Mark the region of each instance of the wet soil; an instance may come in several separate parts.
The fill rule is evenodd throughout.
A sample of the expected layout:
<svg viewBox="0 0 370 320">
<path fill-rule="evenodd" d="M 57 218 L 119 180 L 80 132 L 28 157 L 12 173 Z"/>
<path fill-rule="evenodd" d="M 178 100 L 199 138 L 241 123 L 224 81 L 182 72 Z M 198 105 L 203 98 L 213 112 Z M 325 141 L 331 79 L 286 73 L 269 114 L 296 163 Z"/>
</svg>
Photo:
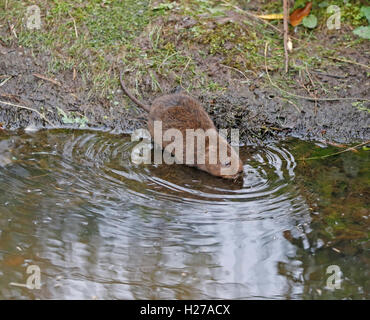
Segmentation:
<svg viewBox="0 0 370 320">
<path fill-rule="evenodd" d="M 80 127 L 79 123 L 65 123 L 65 114 L 75 117 L 87 117 L 87 128 L 111 131 L 117 133 L 128 132 L 145 126 L 146 113 L 132 104 L 126 106 L 122 90 L 113 91 L 114 100 L 120 102 L 114 106 L 105 98 L 89 96 L 85 81 L 74 75 L 72 70 L 56 74 L 51 81 L 47 73 L 47 67 L 51 57 L 47 55 L 33 55 L 31 51 L 16 46 L 8 47 L 0 43 L 0 100 L 9 104 L 0 103 L 0 123 L 3 128 L 11 130 L 26 128 L 30 126 L 38 128 L 47 127 Z M 200 99 L 218 128 L 239 128 L 241 135 L 241 141 L 246 142 L 252 138 L 280 137 L 289 135 L 303 139 L 325 140 L 348 143 L 370 139 L 370 131 L 369 102 L 358 103 L 354 100 L 320 101 L 312 101 L 304 99 L 295 99 L 294 105 L 285 99 L 281 99 L 282 93 L 256 79 L 251 82 L 244 84 L 235 77 L 243 77 L 224 68 L 215 59 L 209 62 L 208 67 L 212 66 L 215 77 L 225 77 L 229 82 L 228 91 L 214 93 L 192 92 L 194 96 Z M 342 98 L 354 97 L 369 99 L 369 79 L 365 68 L 352 64 L 343 64 L 336 68 L 314 74 L 329 87 L 343 88 L 336 95 Z M 150 100 L 159 95 L 143 87 L 142 92 L 144 98 Z M 307 96 L 304 91 L 292 88 L 292 93 Z M 357 61 L 366 63 L 366 58 L 358 52 Z M 169 92 L 174 89 L 167 85 L 162 87 Z M 37 75 L 42 75 L 50 80 L 42 79 Z M 130 86 L 130 75 L 128 75 L 128 83 Z"/>
</svg>

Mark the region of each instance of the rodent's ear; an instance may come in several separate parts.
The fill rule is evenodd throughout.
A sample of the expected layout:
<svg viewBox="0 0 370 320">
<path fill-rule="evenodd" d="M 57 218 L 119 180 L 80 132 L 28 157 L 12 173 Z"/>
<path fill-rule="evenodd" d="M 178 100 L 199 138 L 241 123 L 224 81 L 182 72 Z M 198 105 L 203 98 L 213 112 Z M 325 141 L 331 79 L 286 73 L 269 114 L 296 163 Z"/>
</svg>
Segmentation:
<svg viewBox="0 0 370 320">
<path fill-rule="evenodd" d="M 183 87 L 179 85 L 175 87 L 169 92 L 172 94 L 179 94 L 185 91 Z"/>
</svg>

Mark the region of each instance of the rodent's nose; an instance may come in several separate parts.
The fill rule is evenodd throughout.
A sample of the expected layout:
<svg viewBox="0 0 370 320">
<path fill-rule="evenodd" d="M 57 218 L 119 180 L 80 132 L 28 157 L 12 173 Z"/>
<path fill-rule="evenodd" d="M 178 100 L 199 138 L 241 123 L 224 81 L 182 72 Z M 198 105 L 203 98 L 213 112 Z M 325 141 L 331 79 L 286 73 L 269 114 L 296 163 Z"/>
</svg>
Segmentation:
<svg viewBox="0 0 370 320">
<path fill-rule="evenodd" d="M 244 175 L 244 170 L 242 169 L 235 175 L 238 177 L 243 177 Z"/>
<path fill-rule="evenodd" d="M 233 175 L 225 176 L 224 177 L 224 178 L 231 179 L 235 181 L 237 181 L 241 179 L 242 179 L 243 175 L 244 177 L 244 172 L 242 168 L 240 171 Z"/>
</svg>

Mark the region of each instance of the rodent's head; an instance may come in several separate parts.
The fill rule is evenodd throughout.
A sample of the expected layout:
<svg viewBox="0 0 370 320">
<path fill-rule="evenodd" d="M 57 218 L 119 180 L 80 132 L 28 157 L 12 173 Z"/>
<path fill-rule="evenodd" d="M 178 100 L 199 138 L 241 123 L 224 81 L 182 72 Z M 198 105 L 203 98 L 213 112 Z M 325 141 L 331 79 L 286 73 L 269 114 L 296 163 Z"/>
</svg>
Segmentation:
<svg viewBox="0 0 370 320">
<path fill-rule="evenodd" d="M 221 136 L 217 134 L 218 138 L 218 145 L 209 143 L 206 144 L 205 164 L 198 164 L 197 167 L 215 176 L 220 177 L 227 179 L 237 179 L 243 175 L 243 164 L 239 157 L 239 156 L 235 149 Z M 216 157 L 216 161 L 211 160 L 212 157 Z"/>
</svg>

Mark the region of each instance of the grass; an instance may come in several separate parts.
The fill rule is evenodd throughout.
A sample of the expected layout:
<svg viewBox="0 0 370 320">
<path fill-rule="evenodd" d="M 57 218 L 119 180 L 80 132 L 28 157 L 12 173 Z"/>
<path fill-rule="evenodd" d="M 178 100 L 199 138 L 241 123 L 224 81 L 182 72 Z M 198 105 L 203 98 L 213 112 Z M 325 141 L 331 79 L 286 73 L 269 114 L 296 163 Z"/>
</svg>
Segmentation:
<svg viewBox="0 0 370 320">
<path fill-rule="evenodd" d="M 112 90 L 118 88 L 117 69 L 122 68 L 134 75 L 132 82 L 137 89 L 145 83 L 149 83 L 149 91 L 160 92 L 172 86 L 181 85 L 190 91 L 195 89 L 206 91 L 223 91 L 227 87 L 221 75 L 209 74 L 210 65 L 204 62 L 208 57 L 216 57 L 217 61 L 233 72 L 233 76 L 242 79 L 244 75 L 257 77 L 264 71 L 264 43 L 269 40 L 268 68 L 272 71 L 277 71 L 277 79 L 285 88 L 291 76 L 306 68 L 319 68 L 326 64 L 334 64 L 338 62 L 322 58 L 325 52 L 330 49 L 321 45 L 319 40 L 315 39 L 316 33 L 322 30 L 324 23 L 313 31 L 300 27 L 294 37 L 302 39 L 294 44 L 300 48 L 291 54 L 290 74 L 282 76 L 280 72 L 284 63 L 282 36 L 273 29 L 246 16 L 233 14 L 231 5 L 240 5 L 238 1 L 196 0 L 161 1 L 157 2 L 146 0 L 97 0 L 11 1 L 0 0 L 0 33 L 3 41 L 10 43 L 15 40 L 14 35 L 8 31 L 8 23 L 14 25 L 19 44 L 25 47 L 32 48 L 35 53 L 50 53 L 52 57 L 49 64 L 49 73 L 55 73 L 65 70 L 76 70 L 91 90 L 91 94 L 111 98 Z M 338 0 L 326 2 L 330 4 L 340 3 L 343 9 L 342 22 L 357 26 L 365 22 L 359 11 L 359 1 L 345 4 Z M 32 4 L 37 4 L 41 8 L 42 30 L 29 30 L 25 28 L 24 19 L 27 7 Z M 281 12 L 281 4 L 277 1 L 265 1 L 259 10 L 266 13 Z M 327 15 L 325 7 L 314 4 L 314 10 L 320 21 L 324 21 Z M 346 42 L 354 46 L 362 41 L 351 37 Z M 182 25 L 184 18 L 192 21 L 192 25 L 188 27 Z M 272 21 L 272 25 L 279 26 L 282 21 Z"/>
<path fill-rule="evenodd" d="M 84 74 L 86 79 L 92 79 L 94 91 L 106 94 L 113 83 L 110 79 L 112 64 L 118 63 L 124 52 L 132 46 L 132 42 L 158 13 L 149 9 L 149 1 L 124 0 L 124 2 L 116 0 L 105 1 L 91 0 L 87 1 L 79 0 L 72 0 L 38 1 L 37 3 L 41 10 L 42 30 L 28 30 L 23 23 L 27 7 L 33 2 L 25 1 L 8 1 L 7 10 L 3 10 L 6 2 L 2 0 L 0 4 L 0 18 L 1 24 L 5 25 L 8 21 L 15 26 L 18 38 L 18 43 L 23 46 L 31 48 L 36 52 L 51 52 L 53 59 L 49 67 L 50 73 L 75 68 Z M 2 40 L 8 42 L 15 39 L 9 32 L 6 36 Z"/>
</svg>

